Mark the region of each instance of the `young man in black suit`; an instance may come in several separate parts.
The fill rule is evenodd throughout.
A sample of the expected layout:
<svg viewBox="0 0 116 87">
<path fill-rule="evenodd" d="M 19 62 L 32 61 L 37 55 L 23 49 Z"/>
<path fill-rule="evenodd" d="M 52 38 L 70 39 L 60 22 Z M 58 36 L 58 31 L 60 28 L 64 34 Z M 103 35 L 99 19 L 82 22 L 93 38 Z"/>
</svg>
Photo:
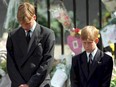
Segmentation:
<svg viewBox="0 0 116 87">
<path fill-rule="evenodd" d="M 71 86 L 72 87 L 110 87 L 111 75 L 112 77 L 113 62 L 112 57 L 99 50 L 96 44 L 97 44 L 99 40 L 98 41 L 99 30 L 97 29 L 93 26 L 88 26 L 84 27 L 81 31 L 81 37 L 83 46 L 85 50 L 85 51 L 80 54 L 73 57 L 72 60 L 72 65 L 70 74 Z"/>
<path fill-rule="evenodd" d="M 26 2 L 19 5 L 17 16 L 18 22 L 19 22 L 21 26 L 17 29 L 13 30 L 15 31 L 10 32 L 8 36 L 6 48 L 7 48 L 7 68 L 9 76 L 11 80 L 11 87 L 50 87 L 50 79 L 49 74 L 53 60 L 54 56 L 54 45 L 55 39 L 54 32 L 51 30 L 38 24 L 35 20 L 36 20 L 35 9 L 33 5 L 29 3 Z"/>
</svg>

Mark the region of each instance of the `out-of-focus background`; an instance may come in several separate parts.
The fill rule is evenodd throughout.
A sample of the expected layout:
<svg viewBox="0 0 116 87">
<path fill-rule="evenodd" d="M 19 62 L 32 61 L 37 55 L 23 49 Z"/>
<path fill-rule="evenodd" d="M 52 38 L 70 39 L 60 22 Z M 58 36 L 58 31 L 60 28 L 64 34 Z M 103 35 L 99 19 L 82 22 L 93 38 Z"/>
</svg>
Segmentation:
<svg viewBox="0 0 116 87">
<path fill-rule="evenodd" d="M 69 73 L 70 69 L 71 61 L 72 56 L 76 54 L 75 53 L 67 42 L 68 36 L 70 36 L 70 32 L 68 31 L 71 29 L 65 29 L 65 28 L 62 23 L 51 15 L 51 9 L 54 4 L 57 5 L 59 4 L 61 6 L 59 7 L 64 9 L 62 10 L 66 10 L 67 14 L 71 20 L 71 21 L 73 25 L 71 28 L 78 28 L 80 29 L 87 25 L 93 25 L 97 27 L 100 31 L 100 41 L 98 44 L 98 48 L 102 50 L 112 56 L 113 56 L 114 64 L 113 74 L 112 76 L 111 87 L 115 87 L 116 85 L 116 66 L 115 68 L 116 61 L 115 63 L 116 57 L 116 11 L 116 0 L 0 0 L 0 87 L 9 87 L 10 81 L 8 78 L 6 67 L 6 50 L 5 46 L 8 33 L 9 32 L 18 27 L 19 25 L 16 17 L 17 9 L 20 3 L 23 2 L 27 1 L 35 5 L 36 13 L 37 17 L 37 21 L 38 23 L 47 27 L 53 30 L 54 30 L 56 39 L 55 50 L 54 55 L 55 61 L 53 65 L 53 69 L 51 72 L 51 76 L 52 78 L 55 72 L 56 72 L 56 68 L 60 66 L 59 65 L 63 64 L 67 66 L 64 67 L 68 67 L 69 65 L 68 71 L 66 71 L 67 78 L 65 78 L 63 85 L 66 87 L 70 87 L 70 82 L 68 81 L 69 77 Z M 64 59 L 66 58 L 66 60 L 64 63 Z M 63 6 L 61 5 L 60 4 L 63 4 Z M 82 50 L 84 50 L 83 47 Z"/>
</svg>

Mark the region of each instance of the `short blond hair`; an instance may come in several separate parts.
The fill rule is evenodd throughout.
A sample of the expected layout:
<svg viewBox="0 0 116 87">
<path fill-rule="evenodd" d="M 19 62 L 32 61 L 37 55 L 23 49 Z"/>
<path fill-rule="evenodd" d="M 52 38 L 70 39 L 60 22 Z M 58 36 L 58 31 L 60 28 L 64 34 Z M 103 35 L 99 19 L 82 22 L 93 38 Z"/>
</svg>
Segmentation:
<svg viewBox="0 0 116 87">
<path fill-rule="evenodd" d="M 25 3 L 20 4 L 18 8 L 17 17 L 18 21 L 21 22 L 29 23 L 34 15 L 35 15 L 35 9 L 33 5 L 27 2 L 23 2 Z"/>
<path fill-rule="evenodd" d="M 92 26 L 85 26 L 81 31 L 81 38 L 82 40 L 93 41 L 97 38 L 98 38 L 99 32 L 99 31 L 96 27 Z"/>
</svg>

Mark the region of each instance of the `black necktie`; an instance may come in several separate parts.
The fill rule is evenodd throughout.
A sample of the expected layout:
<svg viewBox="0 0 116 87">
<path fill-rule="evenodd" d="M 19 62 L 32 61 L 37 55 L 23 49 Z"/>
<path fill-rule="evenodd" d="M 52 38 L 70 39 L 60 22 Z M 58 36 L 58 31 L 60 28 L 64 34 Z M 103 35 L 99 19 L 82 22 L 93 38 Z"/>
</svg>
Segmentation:
<svg viewBox="0 0 116 87">
<path fill-rule="evenodd" d="M 30 37 L 30 31 L 31 30 L 27 31 L 27 33 L 26 38 L 28 44 L 31 38 Z"/>
<path fill-rule="evenodd" d="M 89 63 L 92 64 L 92 54 L 90 52 L 89 57 Z"/>
<path fill-rule="evenodd" d="M 90 73 L 92 65 L 93 60 L 92 59 L 92 54 L 90 52 L 89 57 L 88 68 L 88 73 Z"/>
</svg>

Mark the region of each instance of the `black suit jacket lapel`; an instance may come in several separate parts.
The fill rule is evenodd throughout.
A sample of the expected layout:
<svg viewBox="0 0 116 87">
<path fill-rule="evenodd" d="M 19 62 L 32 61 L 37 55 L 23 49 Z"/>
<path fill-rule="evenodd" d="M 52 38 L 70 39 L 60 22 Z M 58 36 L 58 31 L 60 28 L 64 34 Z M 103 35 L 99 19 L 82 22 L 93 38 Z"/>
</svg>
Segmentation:
<svg viewBox="0 0 116 87">
<path fill-rule="evenodd" d="M 41 30 L 40 25 L 39 27 L 38 23 L 35 29 L 31 38 L 31 40 L 29 44 L 28 51 L 27 49 L 28 57 L 30 55 L 35 48 L 42 38 L 43 36 L 40 34 Z"/>
<path fill-rule="evenodd" d="M 86 52 L 84 52 L 81 57 L 80 60 L 82 61 L 81 64 L 82 70 L 87 80 L 88 76 L 88 68 L 87 61 L 87 57 Z"/>
<path fill-rule="evenodd" d="M 92 67 L 89 75 L 88 80 L 89 80 L 92 75 L 100 62 L 100 61 L 103 56 L 103 52 L 102 52 L 98 49 L 96 54 L 95 55 Z"/>
<path fill-rule="evenodd" d="M 34 30 L 28 47 L 27 53 L 29 53 L 31 47 L 32 48 L 33 47 L 34 48 L 35 44 L 33 44 L 35 40 L 38 40 L 38 38 L 40 36 L 40 32 L 41 30 L 40 30 L 40 26 L 38 25 L 35 27 L 35 30 Z M 32 44 L 34 45 L 32 46 Z M 40 39 L 40 38 L 39 38 Z M 36 42 L 35 43 L 36 43 Z M 31 50 L 32 50 L 32 49 Z"/>
<path fill-rule="evenodd" d="M 40 41 L 42 37 L 41 33 L 40 35 L 41 29 L 39 25 L 40 24 L 37 24 L 35 30 L 34 30 L 29 44 L 28 48 L 26 52 L 27 52 L 26 55 L 27 56 L 23 59 L 22 64 L 23 65 L 31 54 L 36 47 L 37 45 Z"/>
<path fill-rule="evenodd" d="M 26 38 L 24 29 L 23 29 L 20 27 L 17 39 L 16 39 L 19 45 L 19 47 L 23 53 L 25 55 L 27 51 L 27 47 L 28 49 Z"/>
</svg>

